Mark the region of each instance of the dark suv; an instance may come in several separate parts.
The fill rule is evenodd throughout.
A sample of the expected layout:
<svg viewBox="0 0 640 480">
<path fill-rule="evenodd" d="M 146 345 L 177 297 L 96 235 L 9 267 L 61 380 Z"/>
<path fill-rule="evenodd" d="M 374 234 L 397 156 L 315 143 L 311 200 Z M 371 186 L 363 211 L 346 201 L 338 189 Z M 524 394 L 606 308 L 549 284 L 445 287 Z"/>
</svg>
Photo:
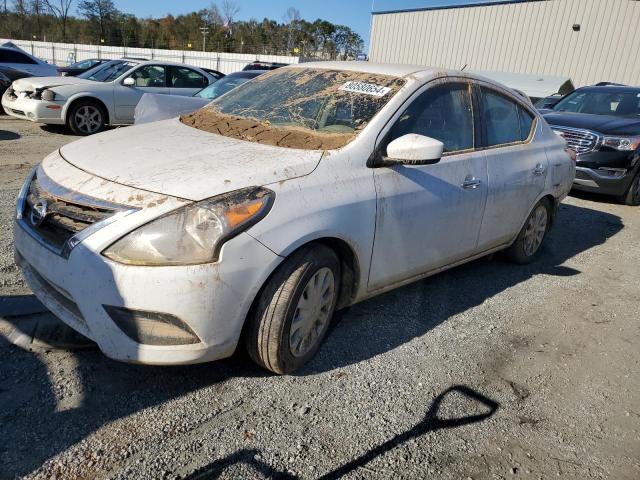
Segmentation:
<svg viewBox="0 0 640 480">
<path fill-rule="evenodd" d="M 562 99 L 552 109 L 540 111 L 556 133 L 564 138 L 577 155 L 577 168 L 573 188 L 586 191 L 614 195 L 628 205 L 640 205 L 640 88 L 636 87 L 607 85 L 584 87 L 576 90 Z"/>
</svg>

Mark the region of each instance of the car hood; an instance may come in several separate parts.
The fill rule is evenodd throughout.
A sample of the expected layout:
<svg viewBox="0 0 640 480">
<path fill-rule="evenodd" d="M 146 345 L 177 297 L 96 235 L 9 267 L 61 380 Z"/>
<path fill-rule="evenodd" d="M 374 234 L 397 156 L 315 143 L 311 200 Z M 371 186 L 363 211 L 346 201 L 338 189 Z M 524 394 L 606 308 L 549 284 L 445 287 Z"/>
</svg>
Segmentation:
<svg viewBox="0 0 640 480">
<path fill-rule="evenodd" d="M 50 88 L 58 86 L 75 85 L 95 85 L 99 82 L 73 77 L 52 76 L 50 77 L 31 77 L 17 80 L 12 84 L 15 91 L 20 92 L 24 91 L 31 92 L 35 90 L 49 87 Z"/>
<path fill-rule="evenodd" d="M 72 142 L 61 148 L 60 153 L 66 161 L 84 171 L 106 180 L 143 190 L 195 201 L 249 186 L 261 186 L 306 175 L 313 171 L 322 157 L 322 150 L 302 150 L 270 146 L 209 133 L 185 125 L 175 118 L 168 120 L 113 130 Z"/>
<path fill-rule="evenodd" d="M 552 126 L 562 126 L 574 128 L 586 129 L 609 135 L 640 135 L 640 119 L 634 118 L 624 118 L 606 115 L 599 115 L 550 111 L 551 113 L 544 113 L 543 115 L 546 121 Z"/>
</svg>

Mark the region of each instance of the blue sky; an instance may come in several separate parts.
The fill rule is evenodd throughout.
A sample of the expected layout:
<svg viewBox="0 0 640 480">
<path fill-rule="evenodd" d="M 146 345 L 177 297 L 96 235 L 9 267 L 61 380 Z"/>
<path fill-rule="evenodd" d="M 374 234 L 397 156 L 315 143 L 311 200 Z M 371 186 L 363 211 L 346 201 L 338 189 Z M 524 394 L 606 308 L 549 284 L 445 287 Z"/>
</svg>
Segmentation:
<svg viewBox="0 0 640 480">
<path fill-rule="evenodd" d="M 265 17 L 282 22 L 287 7 L 293 6 L 298 9 L 304 19 L 312 21 L 318 18 L 325 19 L 333 23 L 347 25 L 360 34 L 367 45 L 369 40 L 370 16 L 372 0 L 235 0 L 241 8 L 237 18 L 243 20 L 254 18 L 260 20 Z M 122 11 L 144 17 L 152 16 L 157 17 L 170 13 L 174 15 L 195 11 L 210 5 L 210 0 L 182 0 L 178 3 L 174 0 L 114 0 L 117 7 Z M 373 0 L 374 11 L 402 9 L 459 4 L 477 3 L 481 0 Z M 214 2 L 220 5 L 222 1 Z"/>
</svg>

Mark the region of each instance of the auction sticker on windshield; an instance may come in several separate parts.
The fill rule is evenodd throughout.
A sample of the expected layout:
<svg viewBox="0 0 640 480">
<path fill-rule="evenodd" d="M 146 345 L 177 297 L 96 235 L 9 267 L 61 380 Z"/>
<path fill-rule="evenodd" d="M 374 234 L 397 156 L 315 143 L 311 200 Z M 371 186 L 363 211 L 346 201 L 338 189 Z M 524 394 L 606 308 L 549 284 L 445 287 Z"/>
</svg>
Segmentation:
<svg viewBox="0 0 640 480">
<path fill-rule="evenodd" d="M 339 90 L 376 96 L 377 97 L 381 97 L 388 93 L 392 89 L 388 87 L 384 87 L 372 84 L 362 82 L 352 81 L 347 81 Z"/>
</svg>

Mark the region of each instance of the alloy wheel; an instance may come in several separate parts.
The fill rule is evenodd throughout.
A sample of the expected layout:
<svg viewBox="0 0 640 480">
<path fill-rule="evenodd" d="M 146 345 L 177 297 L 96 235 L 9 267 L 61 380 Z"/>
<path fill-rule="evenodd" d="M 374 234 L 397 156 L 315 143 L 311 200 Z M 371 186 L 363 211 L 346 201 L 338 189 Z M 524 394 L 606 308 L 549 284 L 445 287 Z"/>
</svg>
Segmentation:
<svg viewBox="0 0 640 480">
<path fill-rule="evenodd" d="M 75 112 L 74 119 L 77 128 L 82 132 L 88 134 L 93 134 L 100 130 L 103 124 L 102 113 L 99 108 L 91 105 L 84 105 Z"/>
<path fill-rule="evenodd" d="M 289 342 L 292 355 L 299 357 L 303 356 L 313 348 L 328 324 L 335 295 L 335 282 L 334 275 L 331 269 L 325 267 L 318 270 L 308 281 L 298 301 L 291 324 Z"/>
<path fill-rule="evenodd" d="M 547 228 L 548 218 L 547 208 L 541 204 L 534 210 L 527 221 L 524 234 L 524 253 L 529 257 L 534 255 L 537 251 L 542 243 Z"/>
</svg>

